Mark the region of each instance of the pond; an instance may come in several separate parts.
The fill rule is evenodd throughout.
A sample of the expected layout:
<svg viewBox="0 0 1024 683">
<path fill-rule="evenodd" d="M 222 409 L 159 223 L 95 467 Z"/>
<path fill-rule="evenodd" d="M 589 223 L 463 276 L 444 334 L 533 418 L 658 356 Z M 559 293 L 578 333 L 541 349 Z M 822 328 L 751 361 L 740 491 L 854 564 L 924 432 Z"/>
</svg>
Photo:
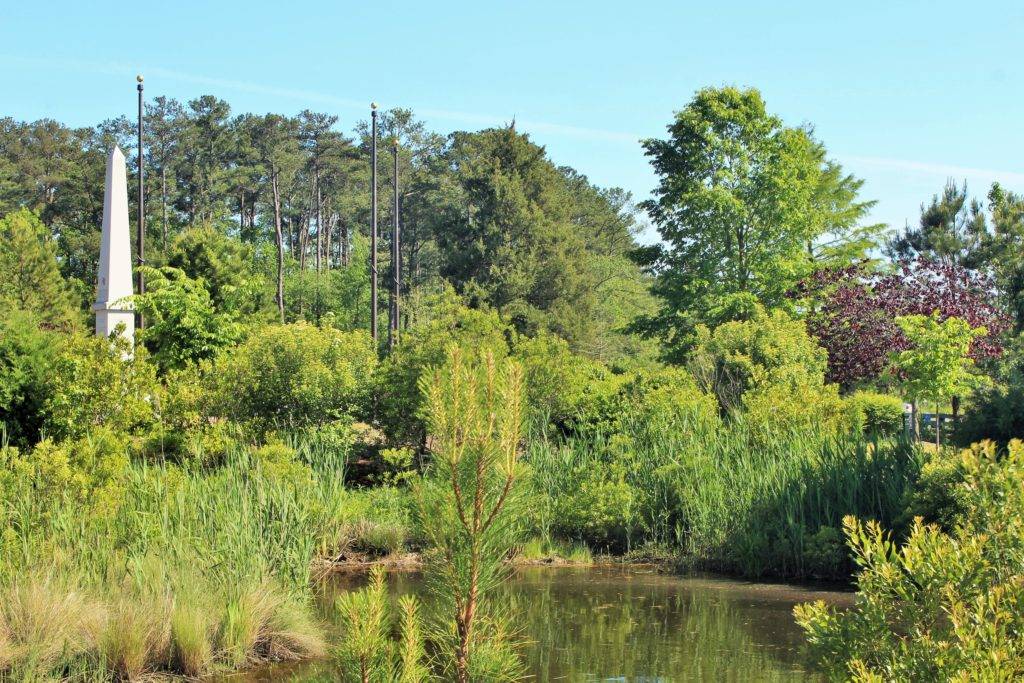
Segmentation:
<svg viewBox="0 0 1024 683">
<path fill-rule="evenodd" d="M 640 569 L 612 567 L 584 568 L 527 567 L 518 569 L 500 596 L 519 614 L 525 656 L 532 681 L 614 681 L 624 683 L 665 683 L 675 681 L 802 681 L 819 679 L 807 666 L 802 653 L 802 633 L 793 620 L 792 607 L 798 603 L 819 599 L 846 605 L 853 599 L 851 593 L 780 584 L 755 583 L 721 578 L 666 575 Z M 265 667 L 231 680 L 305 682 L 338 680 L 328 661 Z M 421 577 L 414 573 L 393 573 L 388 583 L 396 593 L 421 592 Z M 332 580 L 328 593 L 349 589 L 362 580 L 342 576 Z"/>
</svg>

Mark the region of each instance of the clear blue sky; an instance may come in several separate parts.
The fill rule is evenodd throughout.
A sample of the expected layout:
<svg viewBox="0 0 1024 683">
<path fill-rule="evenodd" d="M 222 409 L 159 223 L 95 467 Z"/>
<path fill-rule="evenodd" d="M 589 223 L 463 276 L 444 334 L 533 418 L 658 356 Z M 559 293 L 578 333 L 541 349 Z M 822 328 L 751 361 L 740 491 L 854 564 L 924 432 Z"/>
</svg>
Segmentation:
<svg viewBox="0 0 1024 683">
<path fill-rule="evenodd" d="M 208 92 L 228 100 L 236 111 L 296 113 L 306 107 L 338 114 L 345 130 L 365 114 L 369 102 L 413 108 L 437 131 L 480 128 L 516 119 L 518 127 L 546 146 L 556 162 L 574 166 L 600 185 L 624 187 L 643 199 L 656 183 L 637 140 L 662 134 L 671 117 L 701 86 L 728 84 L 760 87 L 771 110 L 792 124 L 811 122 L 835 159 L 867 181 L 864 196 L 880 200 L 874 217 L 895 226 L 916 222 L 919 206 L 952 176 L 982 195 L 993 180 L 1024 193 L 1024 2 L 994 2 L 592 2 L 302 2 L 106 2 L 5 0 L 0 7 L 0 114 L 23 119 L 51 117 L 76 126 L 135 111 L 134 73 L 145 73 L 148 96 L 164 94 L 184 100 Z"/>
</svg>

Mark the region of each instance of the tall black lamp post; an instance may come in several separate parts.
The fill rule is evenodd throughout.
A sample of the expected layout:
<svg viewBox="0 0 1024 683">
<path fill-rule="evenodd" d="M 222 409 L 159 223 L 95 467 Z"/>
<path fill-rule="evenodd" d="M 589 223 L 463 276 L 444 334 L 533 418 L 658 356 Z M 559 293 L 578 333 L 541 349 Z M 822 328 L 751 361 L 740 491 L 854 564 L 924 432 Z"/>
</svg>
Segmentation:
<svg viewBox="0 0 1024 683">
<path fill-rule="evenodd" d="M 376 343 L 377 339 L 378 275 L 377 244 L 378 231 L 377 218 L 377 104 L 371 102 L 371 228 L 370 257 L 371 297 L 370 328 L 372 340 Z"/>
<path fill-rule="evenodd" d="M 145 263 L 144 248 L 145 217 L 144 208 L 144 166 L 143 143 L 143 77 L 140 73 L 137 77 L 138 105 L 137 134 L 138 140 L 138 194 L 137 245 L 136 243 L 138 268 L 137 275 L 137 288 L 140 295 L 145 293 L 145 282 L 142 267 Z M 141 330 L 145 325 L 141 311 L 138 315 L 138 326 Z"/>
<path fill-rule="evenodd" d="M 391 250 L 391 272 L 392 276 L 389 315 L 389 327 L 388 342 L 389 350 L 394 348 L 397 341 L 399 326 L 400 265 L 400 233 L 399 210 L 399 147 L 398 138 L 394 137 L 393 144 L 394 170 L 393 175 L 393 206 Z"/>
</svg>

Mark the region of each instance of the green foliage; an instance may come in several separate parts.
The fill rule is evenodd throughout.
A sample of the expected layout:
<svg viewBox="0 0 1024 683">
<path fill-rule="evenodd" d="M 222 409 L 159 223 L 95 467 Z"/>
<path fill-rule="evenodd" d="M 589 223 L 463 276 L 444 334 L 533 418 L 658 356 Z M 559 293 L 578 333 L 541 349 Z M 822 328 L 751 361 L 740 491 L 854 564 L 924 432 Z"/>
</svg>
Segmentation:
<svg viewBox="0 0 1024 683">
<path fill-rule="evenodd" d="M 507 677 L 519 672 L 506 670 L 519 660 L 501 655 L 509 645 L 502 626 L 504 621 L 488 598 L 507 572 L 505 561 L 522 536 L 520 478 L 524 475 L 519 453 L 523 413 L 523 378 L 521 369 L 512 361 L 499 362 L 491 352 L 478 360 L 464 357 L 458 347 L 451 347 L 446 364 L 420 382 L 425 398 L 424 413 L 428 426 L 434 459 L 431 474 L 417 485 L 417 523 L 435 554 L 428 566 L 428 579 L 443 604 L 444 622 L 450 626 L 440 648 L 449 675 L 461 683 L 473 680 L 492 680 L 500 671 L 491 669 L 496 660 Z"/>
<path fill-rule="evenodd" d="M 298 461 L 296 451 L 284 443 L 273 441 L 253 450 L 251 454 L 251 459 L 262 475 L 272 480 L 283 480 L 297 485 L 301 485 L 309 481 L 312 475 L 311 470 L 305 465 Z"/>
<path fill-rule="evenodd" d="M 958 486 L 967 510 L 951 533 L 916 522 L 902 547 L 876 522 L 863 523 L 851 517 L 843 523 L 859 566 L 857 602 L 852 609 L 839 613 L 820 603 L 799 606 L 795 613 L 822 665 L 835 677 L 865 681 L 894 680 L 1014 680 L 1024 676 L 1024 584 L 1021 568 L 1024 555 L 1024 489 L 1019 485 L 1024 474 L 1024 443 L 1013 441 L 1005 458 L 997 458 L 993 444 L 980 444 L 963 453 L 964 481 Z"/>
<path fill-rule="evenodd" d="M 181 368 L 189 364 L 211 359 L 223 348 L 237 342 L 241 335 L 241 327 L 231 316 L 216 312 L 209 294 L 200 280 L 192 279 L 179 269 L 167 267 L 161 269 L 143 268 L 146 279 L 146 293 L 132 297 L 136 306 L 145 318 L 145 328 L 138 333 L 139 340 L 143 342 L 162 371 Z"/>
<path fill-rule="evenodd" d="M 963 446 L 983 440 L 992 440 L 1004 446 L 1012 439 L 1024 436 L 1024 337 L 1018 336 L 996 373 L 1000 381 L 977 391 L 961 419 L 955 426 L 953 437 L 957 444 Z"/>
<path fill-rule="evenodd" d="M 508 354 L 508 337 L 512 333 L 494 311 L 467 308 L 451 289 L 441 292 L 426 308 L 430 317 L 403 334 L 397 348 L 384 360 L 375 376 L 374 391 L 377 400 L 375 408 L 377 420 L 392 441 L 402 444 L 421 445 L 426 433 L 422 416 L 423 397 L 419 390 L 420 379 L 427 376 L 429 370 L 446 362 L 448 347 L 454 344 L 466 349 L 468 353 L 481 355 L 490 352 L 500 359 Z"/>
<path fill-rule="evenodd" d="M 984 381 L 974 371 L 974 361 L 969 355 L 971 341 L 987 333 L 984 327 L 973 328 L 965 321 L 952 316 L 940 322 L 938 315 L 928 316 L 916 315 L 896 317 L 897 322 L 910 343 L 912 348 L 896 353 L 893 360 L 895 366 L 904 376 L 904 388 L 911 400 L 928 401 L 936 404 L 945 403 L 954 396 L 964 395 Z"/>
<path fill-rule="evenodd" d="M 792 318 L 782 310 L 767 311 L 756 305 L 749 319 L 724 323 L 712 329 L 702 326 L 697 327 L 694 347 L 689 357 L 688 366 L 704 389 L 716 396 L 724 414 L 734 413 L 745 407 L 757 410 L 785 409 L 791 401 L 786 395 L 805 400 L 815 393 L 826 392 L 824 377 L 828 356 L 807 333 L 803 322 Z"/>
<path fill-rule="evenodd" d="M 687 352 L 695 326 L 734 319 L 737 311 L 758 302 L 770 307 L 786 304 L 785 293 L 808 271 L 814 254 L 807 247 L 824 234 L 839 235 L 839 244 L 862 239 L 855 227 L 871 205 L 854 201 L 859 182 L 839 172 L 837 163 L 826 161 L 824 147 L 805 129 L 786 128 L 779 118 L 768 113 L 757 89 L 702 88 L 669 126 L 667 140 L 648 139 L 643 145 L 660 180 L 654 199 L 644 203 L 665 243 L 640 250 L 637 257 L 656 278 L 651 291 L 663 301 L 659 313 L 641 319 L 635 328 L 663 340 L 668 355 L 676 359 Z"/>
<path fill-rule="evenodd" d="M 331 324 L 345 330 L 368 329 L 370 306 L 370 283 L 368 263 L 369 248 L 365 238 L 359 235 L 352 245 L 353 263 L 348 267 L 322 272 L 291 267 L 286 275 L 285 286 L 288 319 L 300 320 L 305 319 L 321 324 L 329 320 Z"/>
<path fill-rule="evenodd" d="M 46 404 L 45 435 L 58 439 L 80 436 L 98 427 L 105 427 L 118 435 L 140 435 L 154 423 L 154 403 L 160 392 L 153 365 L 149 363 L 145 350 L 138 346 L 131 355 L 129 344 L 122 336 L 113 341 L 92 336 L 75 335 L 65 338 L 65 343 L 52 367 Z"/>
<path fill-rule="evenodd" d="M 515 344 L 512 356 L 522 365 L 524 371 L 527 403 L 533 420 L 538 422 L 566 426 L 577 420 L 586 407 L 592 387 L 605 380 L 609 374 L 608 370 L 602 365 L 572 352 L 567 342 L 550 332 L 542 331 L 533 337 L 520 337 Z"/>
<path fill-rule="evenodd" d="M 264 327 L 231 352 L 218 359 L 209 375 L 215 386 L 216 413 L 241 421 L 249 421 L 263 429 L 324 424 L 358 412 L 365 403 L 367 389 L 376 365 L 376 355 L 368 335 L 363 332 L 343 332 L 330 328 L 298 323 Z"/>
<path fill-rule="evenodd" d="M 351 680 L 368 681 L 387 681 L 391 666 L 389 607 L 383 570 L 378 567 L 372 571 L 369 585 L 361 590 L 344 593 L 336 599 L 335 607 L 340 617 L 345 640 L 338 652 L 347 677 Z"/>
<path fill-rule="evenodd" d="M 976 260 L 991 266 L 1006 308 L 1014 316 L 1016 333 L 1024 332 L 1024 198 L 1021 194 L 1008 191 L 997 183 L 993 183 L 988 195 L 992 221 L 991 229 L 981 233 L 981 258 Z"/>
<path fill-rule="evenodd" d="M 82 439 L 60 443 L 45 441 L 23 456 L 6 447 L 0 454 L 0 591 L 0 630 L 16 644 L 12 660 L 0 658 L 0 678 L 32 666 L 37 678 L 79 672 L 90 681 L 160 672 L 202 675 L 256 663 L 320 656 L 324 652 L 323 630 L 311 609 L 310 574 L 314 559 L 337 552 L 337 529 L 351 521 L 350 514 L 373 514 L 377 504 L 345 491 L 332 469 L 311 469 L 299 483 L 273 474 L 268 466 L 280 459 L 263 449 L 260 454 L 235 453 L 220 469 L 185 471 L 173 466 L 129 464 L 123 441 L 101 430 Z M 62 625 L 59 629 L 33 627 L 33 620 Z M 291 457 L 295 451 L 277 448 L 277 452 Z"/>
<path fill-rule="evenodd" d="M 574 172 L 563 173 L 548 159 L 545 151 L 511 126 L 472 133 L 455 133 L 444 155 L 457 191 L 441 217 L 444 223 L 436 230 L 441 275 L 475 303 L 482 302 L 496 309 L 521 332 L 532 333 L 545 326 L 578 345 L 614 332 L 615 322 L 624 323 L 630 313 L 641 313 L 646 296 L 640 289 L 632 301 L 613 286 L 618 276 L 626 283 L 640 281 L 638 270 L 624 258 L 633 244 L 633 219 L 624 200 L 615 202 Z"/>
<path fill-rule="evenodd" d="M 934 451 L 923 466 L 918 480 L 908 496 L 907 508 L 900 526 L 909 526 L 909 522 L 919 517 L 925 524 L 935 524 L 945 531 L 951 532 L 968 511 L 964 486 L 966 474 L 963 458 L 954 451 L 946 449 Z"/>
<path fill-rule="evenodd" d="M 65 282 L 58 268 L 55 246 L 49 231 L 36 214 L 26 209 L 20 209 L 0 218 L 0 282 L 4 283 L 0 296 L 0 310 L 5 316 L 14 310 L 27 311 L 37 316 L 41 324 L 47 327 L 70 328 L 77 320 L 73 292 Z"/>
<path fill-rule="evenodd" d="M 865 433 L 893 436 L 899 434 L 904 428 L 904 406 L 902 400 L 895 396 L 862 390 L 854 393 L 844 399 L 844 407 L 848 414 L 851 425 Z"/>
<path fill-rule="evenodd" d="M 920 455 L 906 441 L 867 441 L 858 434 L 837 433 L 814 425 L 779 429 L 767 438 L 763 427 L 738 418 L 724 425 L 697 412 L 694 419 L 671 419 L 651 425 L 648 419 L 625 415 L 612 435 L 588 434 L 532 444 L 526 459 L 530 467 L 531 520 L 541 535 L 587 542 L 594 547 L 622 551 L 649 544 L 672 548 L 683 564 L 753 576 L 844 577 L 850 562 L 822 528 L 838 529 L 844 514 L 863 514 L 895 524 L 902 519 L 909 494 L 921 468 Z M 715 416 L 715 405 L 711 398 L 710 415 Z"/>
<path fill-rule="evenodd" d="M 384 570 L 378 566 L 371 570 L 369 584 L 360 590 L 346 592 L 336 599 L 335 608 L 340 618 L 344 640 L 337 650 L 337 656 L 343 668 L 344 680 L 387 683 L 420 683 L 430 678 L 423 641 L 418 601 L 412 596 L 404 596 L 399 600 L 397 620 L 386 587 Z M 398 621 L 400 636 L 397 644 L 390 639 L 394 621 Z"/>
<path fill-rule="evenodd" d="M 58 351 L 59 338 L 51 332 L 40 330 L 35 315 L 22 311 L 9 311 L 0 317 L 0 421 L 10 442 L 17 445 L 29 445 L 39 440 L 45 419 L 45 409 L 49 388 L 49 379 Z"/>
<path fill-rule="evenodd" d="M 188 278 L 201 282 L 203 287 L 209 294 L 210 305 L 219 313 L 249 314 L 262 309 L 263 282 L 253 267 L 254 256 L 252 247 L 211 226 L 189 228 L 176 236 L 169 246 L 167 257 L 167 266 L 183 271 Z M 151 288 L 150 281 L 147 276 L 147 289 Z"/>
</svg>

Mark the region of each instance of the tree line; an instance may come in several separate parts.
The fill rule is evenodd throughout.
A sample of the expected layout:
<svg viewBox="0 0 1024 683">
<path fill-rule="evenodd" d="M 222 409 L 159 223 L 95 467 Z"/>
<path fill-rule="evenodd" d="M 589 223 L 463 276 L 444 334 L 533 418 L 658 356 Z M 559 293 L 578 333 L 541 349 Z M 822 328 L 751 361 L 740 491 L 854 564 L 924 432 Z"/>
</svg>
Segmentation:
<svg viewBox="0 0 1024 683">
<path fill-rule="evenodd" d="M 659 180 L 650 199 L 637 206 L 623 189 L 597 187 L 577 170 L 559 165 L 514 125 L 445 135 L 429 130 L 409 109 L 381 112 L 379 158 L 380 226 L 391 223 L 393 154 L 398 156 L 404 327 L 430 314 L 425 297 L 450 285 L 469 306 L 493 308 L 521 334 L 547 329 L 567 340 L 574 351 L 605 362 L 638 357 L 684 363 L 691 353 L 701 328 L 755 318 L 758 306 L 798 317 L 829 355 L 827 379 L 844 389 L 899 383 L 889 361 L 910 344 L 896 317 L 911 315 L 957 317 L 986 332 L 972 339 L 970 356 L 988 375 L 1010 374 L 1003 351 L 1024 328 L 1024 198 L 995 183 L 983 204 L 953 180 L 921 207 L 919 225 L 895 231 L 869 220 L 873 202 L 862 197 L 863 181 L 842 169 L 808 125 L 790 126 L 769 111 L 757 89 L 703 88 L 670 121 L 664 138 L 641 141 Z M 359 120 L 346 135 L 336 116 L 305 110 L 295 116 L 233 114 L 227 102 L 208 95 L 183 103 L 160 96 L 147 103 L 144 119 L 149 266 L 172 266 L 204 281 L 212 309 L 288 320 L 333 318 L 339 327 L 351 329 L 369 325 L 370 126 Z M 36 212 L 51 236 L 61 272 L 87 308 L 96 276 L 105 153 L 112 145 L 133 146 L 133 123 L 122 117 L 77 130 L 53 121 L 0 120 L 0 216 L 22 207 Z M 662 239 L 643 247 L 635 239 L 646 214 Z M 382 278 L 389 276 L 389 230 L 381 229 L 379 251 Z"/>
<path fill-rule="evenodd" d="M 431 131 L 407 109 L 381 111 L 378 156 L 381 227 L 391 222 L 393 154 L 399 155 L 402 295 L 411 300 L 446 283 L 471 300 L 498 308 L 525 331 L 547 326 L 594 355 L 612 357 L 630 343 L 618 331 L 649 302 L 642 273 L 630 259 L 639 225 L 632 197 L 620 189 L 599 188 L 574 169 L 553 164 L 544 149 L 511 126 L 445 135 Z M 261 282 L 253 307 L 276 311 L 280 319 L 318 318 L 333 312 L 351 325 L 367 324 L 369 302 L 364 303 L 370 217 L 370 133 L 367 121 L 355 122 L 351 136 L 341 131 L 337 116 L 305 110 L 295 116 L 234 114 L 226 101 L 206 95 L 184 103 L 160 96 L 146 103 L 144 118 L 147 264 L 196 266 L 197 251 L 229 261 Z M 36 212 L 53 236 L 62 276 L 75 283 L 86 305 L 96 278 L 105 156 L 114 145 L 134 149 L 134 123 L 121 116 L 91 127 L 72 128 L 52 120 L 26 122 L 0 118 L 0 216 L 22 207 Z M 390 233 L 380 229 L 381 276 L 388 276 Z M 130 198 L 135 204 L 137 175 L 130 172 Z M 203 272 L 216 300 L 215 274 Z M 129 154 L 130 171 L 137 169 L 138 156 Z M 406 326 L 418 307 L 406 307 Z"/>
</svg>

